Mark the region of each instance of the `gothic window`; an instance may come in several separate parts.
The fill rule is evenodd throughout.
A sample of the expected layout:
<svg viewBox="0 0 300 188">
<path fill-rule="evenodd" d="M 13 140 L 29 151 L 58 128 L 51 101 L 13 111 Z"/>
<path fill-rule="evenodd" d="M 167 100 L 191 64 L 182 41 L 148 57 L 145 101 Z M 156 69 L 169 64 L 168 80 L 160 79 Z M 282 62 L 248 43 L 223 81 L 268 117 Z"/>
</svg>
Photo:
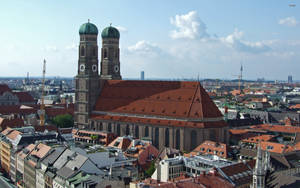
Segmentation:
<svg viewBox="0 0 300 188">
<path fill-rule="evenodd" d="M 106 58 L 108 57 L 108 54 L 107 49 L 104 49 L 104 56 L 103 54 L 104 58 Z"/>
<path fill-rule="evenodd" d="M 99 130 L 102 131 L 103 130 L 103 126 L 102 122 L 100 122 L 100 126 Z"/>
<path fill-rule="evenodd" d="M 113 132 L 112 131 L 111 123 L 108 123 L 107 131 L 109 132 Z"/>
<path fill-rule="evenodd" d="M 212 141 L 216 141 L 216 131 L 213 129 L 209 131 L 209 139 Z"/>
<path fill-rule="evenodd" d="M 176 131 L 176 149 L 180 149 L 180 131 L 178 128 Z"/>
<path fill-rule="evenodd" d="M 170 129 L 166 128 L 165 133 L 165 147 L 169 147 L 169 130 Z"/>
<path fill-rule="evenodd" d="M 117 135 L 120 136 L 120 124 L 117 124 Z"/>
<path fill-rule="evenodd" d="M 85 49 L 83 45 L 81 48 L 81 50 L 80 55 L 83 56 L 85 56 Z"/>
<path fill-rule="evenodd" d="M 115 58 L 118 58 L 118 50 L 115 50 Z"/>
<path fill-rule="evenodd" d="M 197 134 L 195 130 L 192 130 L 191 133 L 191 138 L 190 136 L 191 142 L 191 150 L 195 148 L 196 146 L 197 148 Z"/>
<path fill-rule="evenodd" d="M 148 137 L 149 135 L 149 129 L 147 125 L 145 128 L 145 137 Z"/>
<path fill-rule="evenodd" d="M 96 48 L 93 48 L 92 53 L 93 56 L 96 56 Z"/>
<path fill-rule="evenodd" d="M 158 148 L 159 146 L 159 128 L 155 128 L 155 131 L 154 138 L 155 136 L 154 141 L 154 146 Z"/>
<path fill-rule="evenodd" d="M 129 125 L 127 123 L 126 128 L 125 134 L 127 135 L 131 134 L 130 133 Z"/>
<path fill-rule="evenodd" d="M 135 127 L 135 137 L 138 138 L 139 138 L 139 126 L 137 124 Z"/>
</svg>

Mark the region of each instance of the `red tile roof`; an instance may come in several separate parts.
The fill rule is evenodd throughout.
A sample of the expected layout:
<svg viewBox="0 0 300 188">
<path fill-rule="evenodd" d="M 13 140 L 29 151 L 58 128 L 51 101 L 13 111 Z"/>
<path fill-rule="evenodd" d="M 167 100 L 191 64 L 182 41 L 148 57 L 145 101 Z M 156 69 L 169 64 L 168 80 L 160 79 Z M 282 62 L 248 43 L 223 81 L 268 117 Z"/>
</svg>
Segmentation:
<svg viewBox="0 0 300 188">
<path fill-rule="evenodd" d="M 198 118 L 196 119 L 222 117 L 222 115 L 205 90 L 198 82 L 163 81 L 142 81 L 110 80 L 105 82 L 104 86 L 95 106 L 95 111 L 100 111 L 124 113 L 135 114 L 144 114 L 158 116 L 164 116 L 182 118 Z"/>
<path fill-rule="evenodd" d="M 264 141 L 268 141 L 272 140 L 272 138 L 276 137 L 273 135 L 258 135 L 260 136 L 256 136 L 248 138 L 242 140 L 242 142 L 253 143 L 258 143 Z"/>
<path fill-rule="evenodd" d="M 8 127 L 14 128 L 15 127 L 23 127 L 24 125 L 24 120 L 19 118 L 9 119 L 0 118 L 0 124 L 1 130 L 3 130 L 7 128 Z"/>
<path fill-rule="evenodd" d="M 7 106 L 0 106 L 0 114 L 6 114 L 4 115 L 15 114 L 29 114 L 36 113 L 38 108 L 34 107 L 36 108 L 28 109 L 29 108 L 25 109 L 21 109 L 20 107 L 22 106 L 18 105 L 11 105 Z"/>
<path fill-rule="evenodd" d="M 51 107 L 46 107 L 45 110 L 46 115 L 51 118 L 55 117 L 55 116 L 67 114 L 73 115 L 74 113 L 74 105 L 69 105 L 68 108 L 65 106 L 57 108 L 58 107 L 49 106 Z"/>
<path fill-rule="evenodd" d="M 225 158 L 229 158 L 228 153 L 230 149 L 226 144 L 207 140 L 197 147 L 191 152 L 185 155 L 185 156 L 190 157 L 188 156 L 194 155 L 192 156 L 199 154 L 197 153 L 206 154 L 214 154 L 220 157 Z"/>
<path fill-rule="evenodd" d="M 300 104 L 296 104 L 289 107 L 291 109 L 300 109 Z"/>
<path fill-rule="evenodd" d="M 27 92 L 16 92 L 12 93 L 14 94 L 19 98 L 19 102 L 22 103 L 30 102 L 33 103 L 35 102 L 34 98 Z"/>
<path fill-rule="evenodd" d="M 260 124 L 262 125 L 251 126 L 251 129 L 255 129 L 264 130 L 275 132 L 290 133 L 300 133 L 300 127 L 288 126 L 276 125 L 264 124 Z"/>
<path fill-rule="evenodd" d="M 264 150 L 268 150 L 270 152 L 282 154 L 283 153 L 288 153 L 294 151 L 295 148 L 294 147 L 290 145 L 286 145 L 278 143 L 270 142 L 261 142 L 260 145 L 261 145 L 261 149 Z"/>
<path fill-rule="evenodd" d="M 0 95 L 4 94 L 3 93 L 8 91 L 11 92 L 11 89 L 7 86 L 9 85 L 4 84 L 0 84 Z"/>
<path fill-rule="evenodd" d="M 108 145 L 108 146 L 120 149 L 123 151 L 125 151 L 131 144 L 132 139 L 128 137 L 118 137 L 113 141 Z"/>
</svg>

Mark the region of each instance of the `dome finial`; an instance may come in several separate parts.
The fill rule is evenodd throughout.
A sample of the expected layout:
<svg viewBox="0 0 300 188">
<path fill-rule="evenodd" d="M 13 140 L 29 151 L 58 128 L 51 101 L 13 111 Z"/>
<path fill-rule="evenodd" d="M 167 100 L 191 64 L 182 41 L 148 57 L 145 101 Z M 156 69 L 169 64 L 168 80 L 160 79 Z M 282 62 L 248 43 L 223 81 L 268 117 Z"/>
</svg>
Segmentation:
<svg viewBox="0 0 300 188">
<path fill-rule="evenodd" d="M 90 23 L 90 19 L 88 19 L 88 23 Z"/>
<path fill-rule="evenodd" d="M 110 28 L 112 24 L 113 23 L 110 23 Z"/>
</svg>

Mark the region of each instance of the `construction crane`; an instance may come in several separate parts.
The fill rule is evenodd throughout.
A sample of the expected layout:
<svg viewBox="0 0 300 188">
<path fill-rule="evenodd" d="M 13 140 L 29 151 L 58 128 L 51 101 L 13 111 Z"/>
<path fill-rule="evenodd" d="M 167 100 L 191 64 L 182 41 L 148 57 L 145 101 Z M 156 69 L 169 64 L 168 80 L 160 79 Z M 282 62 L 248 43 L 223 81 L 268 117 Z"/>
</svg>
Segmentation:
<svg viewBox="0 0 300 188">
<path fill-rule="evenodd" d="M 241 64 L 240 70 L 240 74 L 238 75 L 234 75 L 232 76 L 237 76 L 238 78 L 238 90 L 241 91 L 240 88 L 241 90 L 241 84 L 243 76 L 242 71 L 243 73 L 243 67 Z"/>
<path fill-rule="evenodd" d="M 46 66 L 46 61 L 44 58 L 43 65 L 43 69 L 42 84 L 42 89 L 41 102 L 40 111 L 39 109 L 38 113 L 40 117 L 40 125 L 43 126 L 45 125 L 45 105 L 44 101 L 45 89 L 45 82 Z"/>
</svg>

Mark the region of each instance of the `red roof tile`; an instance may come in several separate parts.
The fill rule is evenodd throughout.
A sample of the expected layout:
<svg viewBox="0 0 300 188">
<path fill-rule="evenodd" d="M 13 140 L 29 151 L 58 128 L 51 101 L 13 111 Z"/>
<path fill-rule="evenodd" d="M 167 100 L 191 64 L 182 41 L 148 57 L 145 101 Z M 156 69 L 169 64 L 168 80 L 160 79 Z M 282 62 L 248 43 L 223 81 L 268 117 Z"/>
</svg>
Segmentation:
<svg viewBox="0 0 300 188">
<path fill-rule="evenodd" d="M 206 154 L 214 154 L 220 157 L 225 158 L 229 158 L 228 153 L 230 149 L 226 144 L 207 140 L 200 145 L 196 147 L 193 151 L 185 155 L 185 156 L 190 157 L 188 156 L 194 155 L 192 156 L 199 154 L 197 153 Z"/>
<path fill-rule="evenodd" d="M 251 129 L 255 129 L 264 130 L 275 132 L 290 133 L 300 133 L 300 127 L 288 126 L 276 125 L 264 124 L 260 124 L 262 125 L 251 126 Z"/>
<path fill-rule="evenodd" d="M 17 127 L 23 127 L 24 125 L 24 120 L 19 118 L 9 119 L 0 118 L 1 120 L 0 119 L 0 124 L 1 130 L 3 130 L 7 128 L 8 127 L 12 127 L 10 128 Z"/>
<path fill-rule="evenodd" d="M 248 138 L 242 140 L 242 142 L 254 143 L 258 143 L 264 141 L 268 141 L 272 140 L 272 138 L 276 137 L 273 135 L 258 135 L 260 136 L 256 136 Z"/>
<path fill-rule="evenodd" d="M 0 95 L 4 94 L 3 93 L 8 91 L 11 92 L 11 89 L 7 86 L 9 85 L 4 84 L 0 84 Z"/>
<path fill-rule="evenodd" d="M 19 102 L 24 103 L 29 102 L 34 103 L 35 101 L 33 97 L 27 92 L 14 92 L 15 96 L 16 94 L 19 99 Z"/>
<path fill-rule="evenodd" d="M 159 116 L 163 116 L 185 118 L 198 118 L 196 119 L 222 117 L 222 115 L 201 85 L 197 82 L 164 81 L 142 81 L 110 80 L 105 82 L 104 86 L 95 106 L 95 111 L 102 111 L 123 113 L 136 114 L 143 114 Z"/>
</svg>

